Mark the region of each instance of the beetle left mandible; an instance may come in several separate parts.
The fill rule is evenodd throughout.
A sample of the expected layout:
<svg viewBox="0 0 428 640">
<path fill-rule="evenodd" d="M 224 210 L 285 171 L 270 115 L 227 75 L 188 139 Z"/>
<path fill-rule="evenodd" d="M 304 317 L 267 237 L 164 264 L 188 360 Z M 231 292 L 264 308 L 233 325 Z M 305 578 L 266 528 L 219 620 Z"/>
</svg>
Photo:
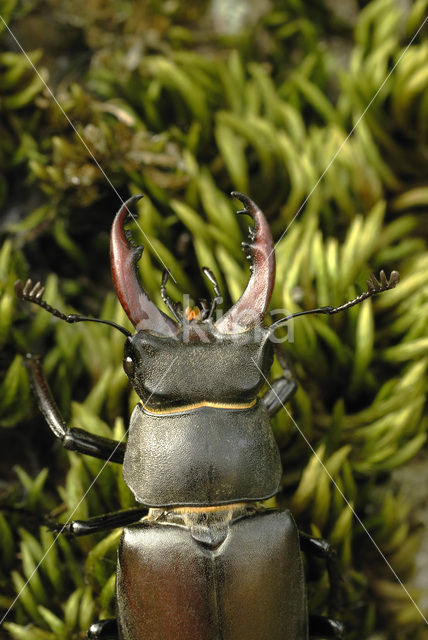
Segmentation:
<svg viewBox="0 0 428 640">
<path fill-rule="evenodd" d="M 161 312 L 146 295 L 137 277 L 136 264 L 143 248 L 133 246 L 124 230 L 130 207 L 139 197 L 130 198 L 117 213 L 111 233 L 111 262 L 114 285 L 121 303 L 136 330 L 133 334 L 115 323 L 77 315 L 66 315 L 44 302 L 42 285 L 15 283 L 18 297 L 37 304 L 67 322 L 91 321 L 108 323 L 126 336 L 123 367 L 141 400 L 131 416 L 127 445 L 67 427 L 53 400 L 38 359 L 29 356 L 28 366 L 38 403 L 51 429 L 68 449 L 123 464 L 124 478 L 141 507 L 57 526 L 75 536 L 124 526 L 118 557 L 117 584 L 117 618 L 93 624 L 87 637 L 129 640 L 305 640 L 310 637 L 334 638 L 342 636 L 342 624 L 334 619 L 308 615 L 300 548 L 327 559 L 331 577 L 335 573 L 334 553 L 327 542 L 299 533 L 290 512 L 264 508 L 260 503 L 278 492 L 282 471 L 279 452 L 270 427 L 270 418 L 291 398 L 297 387 L 284 358 L 277 353 L 285 374 L 262 396 L 258 397 L 274 358 L 273 331 L 291 318 L 310 313 L 334 314 L 396 285 L 400 276 L 393 270 L 389 282 L 382 271 L 379 283 L 372 275 L 367 292 L 339 307 L 323 307 L 286 316 L 268 327 L 263 325 L 274 283 L 275 263 L 272 237 L 265 216 L 250 198 L 234 191 L 255 223 L 245 248 L 253 262 L 248 285 L 238 302 L 219 319 L 213 320 L 220 293 L 215 277 L 207 268 L 203 271 L 214 286 L 215 297 L 210 305 L 183 310 L 166 296 L 166 273 L 162 282 L 162 297 L 174 319 Z"/>
</svg>

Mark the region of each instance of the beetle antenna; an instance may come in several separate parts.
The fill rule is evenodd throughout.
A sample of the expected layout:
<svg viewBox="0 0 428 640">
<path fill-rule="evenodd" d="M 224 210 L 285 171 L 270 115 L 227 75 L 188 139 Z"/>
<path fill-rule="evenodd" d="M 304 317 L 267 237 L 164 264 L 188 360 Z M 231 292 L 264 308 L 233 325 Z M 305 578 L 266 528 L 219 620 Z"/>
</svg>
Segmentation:
<svg viewBox="0 0 428 640">
<path fill-rule="evenodd" d="M 211 306 L 209 313 L 207 317 L 208 321 L 212 317 L 217 306 L 222 301 L 222 297 L 220 291 L 218 283 L 213 272 L 207 267 L 203 267 L 202 270 L 203 273 L 208 279 L 212 284 L 215 292 L 215 297 L 212 301 Z"/>
<path fill-rule="evenodd" d="M 67 315 L 46 303 L 42 298 L 45 288 L 40 282 L 33 283 L 32 279 L 28 279 L 23 287 L 21 280 L 16 280 L 14 287 L 17 297 L 25 301 L 33 303 L 38 305 L 56 317 L 61 319 L 70 324 L 83 321 L 96 322 L 106 324 L 121 331 L 125 336 L 130 337 L 132 333 L 117 323 L 111 321 L 88 317 L 76 314 L 71 314 Z"/>
<path fill-rule="evenodd" d="M 313 314 L 323 314 L 332 315 L 343 311 L 362 302 L 372 296 L 393 288 L 397 285 L 400 279 L 399 272 L 395 270 L 391 272 L 389 280 L 387 278 L 383 269 L 380 273 L 380 281 L 372 273 L 367 281 L 368 290 L 360 295 L 344 304 L 337 307 L 328 306 L 299 312 L 292 314 L 281 319 L 270 325 L 269 330 L 273 331 L 277 328 L 283 325 L 289 320 L 299 316 Z"/>
<path fill-rule="evenodd" d="M 178 309 L 178 305 L 171 300 L 166 291 L 166 284 L 168 280 L 170 273 L 168 269 L 164 269 L 162 278 L 161 287 L 161 296 L 164 303 L 174 316 L 177 321 L 181 323 L 181 319 L 179 315 Z"/>
</svg>

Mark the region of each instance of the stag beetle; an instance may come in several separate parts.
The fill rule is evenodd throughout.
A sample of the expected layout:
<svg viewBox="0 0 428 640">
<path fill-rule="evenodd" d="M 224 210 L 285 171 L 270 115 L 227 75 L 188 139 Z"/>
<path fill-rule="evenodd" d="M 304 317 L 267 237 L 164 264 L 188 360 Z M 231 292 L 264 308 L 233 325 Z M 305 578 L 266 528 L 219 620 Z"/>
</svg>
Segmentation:
<svg viewBox="0 0 428 640">
<path fill-rule="evenodd" d="M 306 592 L 300 548 L 327 559 L 331 577 L 334 573 L 334 553 L 327 542 L 299 532 L 289 511 L 265 508 L 262 502 L 278 493 L 282 470 L 279 453 L 270 426 L 270 419 L 296 391 L 296 384 L 282 352 L 276 352 L 284 373 L 263 396 L 258 397 L 273 362 L 274 350 L 273 332 L 294 316 L 312 313 L 334 314 L 396 285 L 400 275 L 393 270 L 389 282 L 382 271 L 379 281 L 371 275 L 367 292 L 339 307 L 323 307 L 289 315 L 266 327 L 263 322 L 273 290 L 275 269 L 274 246 L 268 223 L 259 208 L 249 197 L 233 191 L 255 223 L 245 249 L 251 259 L 251 275 L 243 295 L 221 318 L 213 319 L 221 295 L 212 271 L 203 270 L 214 288 L 215 296 L 211 303 L 183 311 L 166 294 L 167 271 L 162 278 L 161 295 L 173 318 L 159 310 L 142 288 L 135 268 L 144 248 L 135 246 L 124 228 L 131 207 L 141 196 L 130 198 L 117 212 L 111 231 L 111 267 L 116 293 L 135 330 L 133 334 L 116 323 L 78 315 L 65 315 L 42 300 L 43 288 L 40 283 L 15 284 L 17 296 L 40 306 L 67 322 L 93 321 L 107 323 L 126 335 L 123 367 L 141 400 L 132 413 L 126 445 L 66 426 L 48 388 L 39 359 L 30 356 L 27 364 L 39 406 L 50 428 L 67 449 L 123 464 L 124 479 L 141 507 L 61 525 L 61 530 L 75 536 L 124 526 L 118 554 L 117 579 L 117 618 L 92 624 L 88 638 L 118 637 L 122 640 L 306 640 L 310 636 L 327 638 L 342 637 L 342 623 L 332 618 L 307 615 Z"/>
</svg>

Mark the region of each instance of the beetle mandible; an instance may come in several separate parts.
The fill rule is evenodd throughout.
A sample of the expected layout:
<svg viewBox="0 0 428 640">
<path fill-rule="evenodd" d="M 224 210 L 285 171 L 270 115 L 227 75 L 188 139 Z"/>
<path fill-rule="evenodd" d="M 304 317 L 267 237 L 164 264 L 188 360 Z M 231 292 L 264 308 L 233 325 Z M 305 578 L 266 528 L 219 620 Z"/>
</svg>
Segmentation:
<svg viewBox="0 0 428 640">
<path fill-rule="evenodd" d="M 124 479 L 141 507 L 61 525 L 61 530 L 76 536 L 123 526 L 117 565 L 117 618 L 92 624 L 88 638 L 118 637 L 122 640 L 305 640 L 310 637 L 342 637 L 342 625 L 336 619 L 307 615 L 306 593 L 300 549 L 327 559 L 333 576 L 334 553 L 327 542 L 299 532 L 289 511 L 263 508 L 262 502 L 278 493 L 282 472 L 279 452 L 270 427 L 270 418 L 292 397 L 297 387 L 285 358 L 271 340 L 274 330 L 295 316 L 313 313 L 335 314 L 397 284 L 400 275 L 394 270 L 388 281 L 383 271 L 379 281 L 371 275 L 367 292 L 339 307 L 323 307 L 286 316 L 269 326 L 263 324 L 273 289 L 275 274 L 274 244 L 268 224 L 260 208 L 246 195 L 232 192 L 244 205 L 244 211 L 254 220 L 249 243 L 242 243 L 251 260 L 251 276 L 242 297 L 220 318 L 213 318 L 221 293 L 212 271 L 203 269 L 214 288 L 215 296 L 211 303 L 183 311 L 166 294 L 167 271 L 162 279 L 161 294 L 174 319 L 160 311 L 141 287 L 136 268 L 143 248 L 134 245 L 124 227 L 131 207 L 141 196 L 131 197 L 117 212 L 111 231 L 111 265 L 114 285 L 121 304 L 136 330 L 133 334 L 116 323 L 78 315 L 66 315 L 44 302 L 42 284 L 16 282 L 15 289 L 19 298 L 35 303 L 66 322 L 95 321 L 109 324 L 126 335 L 123 366 L 128 377 L 141 400 L 132 413 L 126 445 L 66 425 L 49 390 L 39 360 L 29 355 L 27 363 L 34 391 L 48 425 L 67 449 L 123 464 Z M 274 350 L 285 373 L 261 397 L 257 397 L 272 365 Z"/>
</svg>

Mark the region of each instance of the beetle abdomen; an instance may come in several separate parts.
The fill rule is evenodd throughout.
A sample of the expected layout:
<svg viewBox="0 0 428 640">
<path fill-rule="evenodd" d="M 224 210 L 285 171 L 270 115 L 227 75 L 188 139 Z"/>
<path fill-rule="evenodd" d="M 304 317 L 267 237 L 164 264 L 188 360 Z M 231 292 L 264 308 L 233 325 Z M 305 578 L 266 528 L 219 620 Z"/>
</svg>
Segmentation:
<svg viewBox="0 0 428 640">
<path fill-rule="evenodd" d="M 168 522 L 167 518 L 154 520 L 145 519 L 139 524 L 125 529 L 121 540 L 117 578 L 119 626 L 122 640 L 307 640 L 307 616 L 304 579 L 296 527 L 289 512 L 257 512 L 240 507 L 229 522 L 232 509 L 223 509 L 225 533 L 212 544 L 201 542 L 189 524 L 189 515 L 183 517 L 183 525 Z M 218 513 L 214 513 L 212 526 L 218 533 L 219 523 Z M 205 511 L 206 528 L 210 526 L 210 514 Z"/>
<path fill-rule="evenodd" d="M 278 490 L 282 471 L 278 448 L 273 436 L 266 410 L 259 402 L 244 409 L 205 406 L 161 415 L 148 412 L 139 404 L 132 413 L 123 470 L 126 483 L 132 490 L 138 502 L 153 507 L 192 505 L 213 505 L 265 499 L 275 494 Z"/>
</svg>

